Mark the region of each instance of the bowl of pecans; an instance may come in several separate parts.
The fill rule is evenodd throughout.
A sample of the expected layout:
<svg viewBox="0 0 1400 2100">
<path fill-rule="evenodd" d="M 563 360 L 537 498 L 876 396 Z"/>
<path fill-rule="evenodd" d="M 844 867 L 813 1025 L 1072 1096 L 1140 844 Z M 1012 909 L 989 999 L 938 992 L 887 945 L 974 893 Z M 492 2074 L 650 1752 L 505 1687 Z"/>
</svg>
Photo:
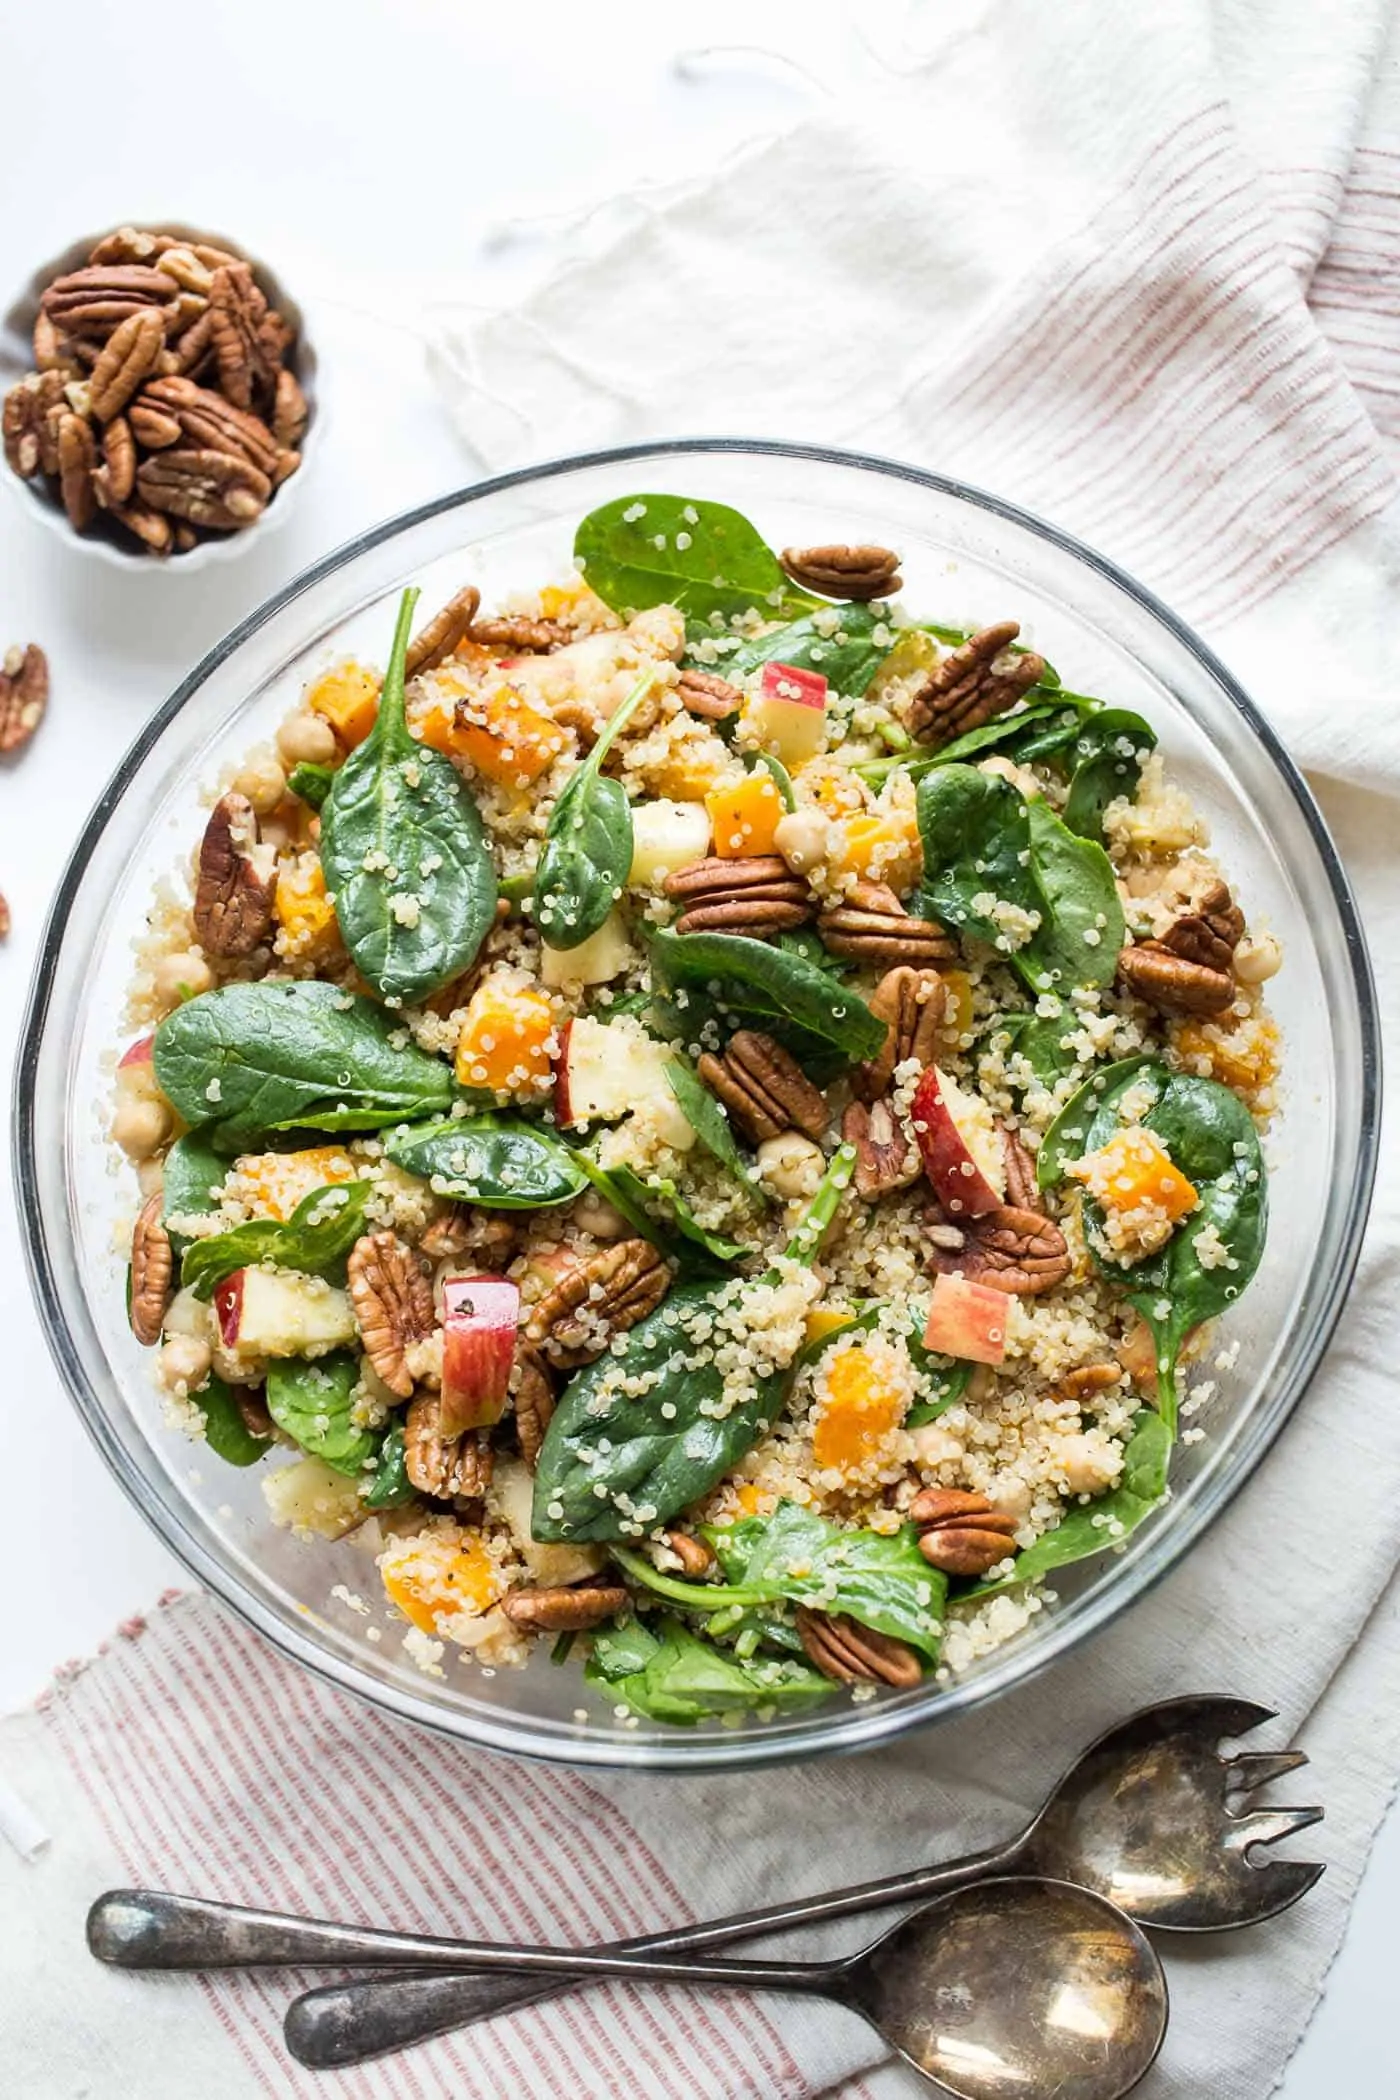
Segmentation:
<svg viewBox="0 0 1400 2100">
<path fill-rule="evenodd" d="M 0 323 L 0 380 L 6 477 L 38 519 L 105 560 L 122 564 L 169 558 L 193 565 L 245 545 L 254 527 L 283 518 L 316 420 L 315 363 L 298 308 L 271 271 L 224 237 L 171 223 L 139 228 L 129 225 L 74 244 L 36 272 Z"/>
</svg>

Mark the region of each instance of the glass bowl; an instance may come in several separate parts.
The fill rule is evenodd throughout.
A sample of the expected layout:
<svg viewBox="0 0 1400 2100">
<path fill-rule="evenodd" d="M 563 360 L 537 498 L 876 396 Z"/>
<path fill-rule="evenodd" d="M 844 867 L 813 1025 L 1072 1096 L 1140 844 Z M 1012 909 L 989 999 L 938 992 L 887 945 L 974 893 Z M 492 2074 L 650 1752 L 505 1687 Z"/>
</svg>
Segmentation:
<svg viewBox="0 0 1400 2100">
<path fill-rule="evenodd" d="M 1309 791 L 1255 707 L 1197 638 L 1105 559 L 1002 500 L 912 468 L 811 447 L 703 440 L 568 459 L 469 487 L 374 529 L 309 569 L 245 621 L 195 669 L 138 737 L 85 827 L 54 902 L 23 1032 L 16 1111 L 17 1176 L 34 1287 L 56 1362 L 96 1443 L 131 1498 L 193 1574 L 294 1660 L 403 1717 L 492 1749 L 583 1764 L 701 1769 L 853 1750 L 992 1699 L 1106 1625 L 1184 1555 L 1258 1464 L 1306 1388 L 1342 1307 L 1361 1238 L 1376 1159 L 1379 1079 L 1374 1000 L 1364 942 L 1346 878 Z M 148 1358 L 126 1328 L 119 1223 L 131 1215 L 134 1186 L 103 1134 L 130 956 L 155 882 L 187 854 L 199 822 L 196 794 L 230 757 L 272 730 L 311 672 L 349 649 L 383 660 L 399 589 L 416 580 L 429 609 L 472 580 L 488 600 L 566 568 L 576 521 L 598 504 L 635 490 L 722 499 L 750 515 L 773 545 L 872 540 L 900 549 L 908 605 L 927 616 L 969 627 L 1012 615 L 1073 686 L 1150 716 L 1172 769 L 1209 820 L 1215 849 L 1251 915 L 1282 936 L 1287 963 L 1270 990 L 1284 1035 L 1286 1106 L 1272 1137 L 1272 1225 L 1261 1272 L 1220 1333 L 1238 1346 L 1233 1368 L 1218 1368 L 1206 1439 L 1176 1452 L 1173 1499 L 1120 1552 L 1056 1576 L 1059 1605 L 956 1680 L 854 1703 L 842 1696 L 799 1718 L 682 1730 L 621 1724 L 573 1666 L 482 1674 L 448 1656 L 439 1679 L 419 1672 L 378 1610 L 366 1619 L 332 1593 L 380 1595 L 372 1563 L 354 1541 L 301 1543 L 269 1524 L 257 1474 L 236 1471 L 164 1426 Z"/>
</svg>

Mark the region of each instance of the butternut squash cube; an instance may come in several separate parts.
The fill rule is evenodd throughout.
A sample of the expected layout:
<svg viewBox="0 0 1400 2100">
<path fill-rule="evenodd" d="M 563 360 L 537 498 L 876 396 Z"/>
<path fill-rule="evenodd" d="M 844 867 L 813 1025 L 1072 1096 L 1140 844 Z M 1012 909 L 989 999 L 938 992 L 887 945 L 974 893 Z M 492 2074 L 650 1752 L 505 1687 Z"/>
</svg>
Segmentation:
<svg viewBox="0 0 1400 2100">
<path fill-rule="evenodd" d="M 527 984 L 516 986 L 498 977 L 481 983 L 471 997 L 457 1042 L 455 1068 L 459 1084 L 517 1098 L 537 1095 L 548 1085 L 551 1069 L 550 1054 L 554 1028 L 552 1005 L 543 992 Z"/>
<path fill-rule="evenodd" d="M 773 854 L 775 833 L 785 811 L 782 797 L 774 777 L 763 765 L 730 784 L 716 786 L 704 797 L 711 819 L 715 854 L 723 859 Z"/>
<path fill-rule="evenodd" d="M 373 728 L 377 715 L 379 695 L 379 678 L 370 669 L 353 661 L 346 661 L 325 673 L 312 684 L 305 697 L 306 706 L 329 722 L 341 744 L 348 750 L 363 742 Z"/>
<path fill-rule="evenodd" d="M 323 960 L 337 951 L 341 944 L 335 912 L 327 892 L 320 860 L 309 853 L 279 869 L 274 899 L 274 912 L 283 933 L 282 952 L 291 957 Z"/>
<path fill-rule="evenodd" d="M 502 1592 L 501 1576 L 479 1536 L 429 1532 L 393 1542 L 380 1558 L 379 1569 L 386 1594 L 411 1623 L 429 1635 L 437 1635 L 445 1622 L 463 1613 L 477 1618 L 490 1609 Z"/>
<path fill-rule="evenodd" d="M 436 705 L 415 724 L 419 740 L 448 755 L 466 758 L 484 778 L 507 786 L 527 787 L 544 773 L 566 746 L 566 735 L 559 725 L 524 699 L 512 686 L 499 686 L 485 694 L 462 698 L 453 712 Z"/>
<path fill-rule="evenodd" d="M 242 1156 L 235 1162 L 235 1170 L 243 1182 L 247 1198 L 259 1212 L 284 1223 L 302 1200 L 317 1188 L 332 1184 L 344 1184 L 356 1179 L 358 1170 L 350 1155 L 338 1146 L 324 1145 L 292 1152 Z"/>
<path fill-rule="evenodd" d="M 819 1467 L 847 1473 L 856 1472 L 878 1457 L 883 1443 L 902 1418 L 908 1396 L 892 1381 L 874 1353 L 856 1344 L 831 1358 L 826 1374 L 826 1390 L 813 1422 L 813 1454 Z"/>
<path fill-rule="evenodd" d="M 918 878 L 923 860 L 912 812 L 906 821 L 888 812 L 868 812 L 846 816 L 834 829 L 830 861 L 840 870 L 885 883 L 901 893 L 911 888 Z"/>
<path fill-rule="evenodd" d="M 1134 1213 L 1149 1205 L 1173 1224 L 1198 1206 L 1199 1193 L 1177 1167 L 1154 1132 L 1140 1125 L 1120 1129 L 1102 1149 L 1067 1167 L 1068 1172 L 1083 1183 L 1105 1212 Z"/>
</svg>

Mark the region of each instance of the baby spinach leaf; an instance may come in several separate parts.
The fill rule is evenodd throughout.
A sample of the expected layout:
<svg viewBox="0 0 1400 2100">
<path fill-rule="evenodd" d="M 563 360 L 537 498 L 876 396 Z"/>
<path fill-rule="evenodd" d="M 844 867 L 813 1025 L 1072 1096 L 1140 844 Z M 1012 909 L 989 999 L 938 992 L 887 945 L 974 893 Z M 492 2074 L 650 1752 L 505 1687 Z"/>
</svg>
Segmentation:
<svg viewBox="0 0 1400 2100">
<path fill-rule="evenodd" d="M 294 767 L 287 779 L 288 789 L 315 810 L 321 809 L 336 778 L 336 769 L 314 762 L 301 762 Z"/>
<path fill-rule="evenodd" d="M 471 965 L 495 916 L 497 882 L 477 807 L 449 759 L 410 736 L 405 719 L 405 659 L 417 590 L 404 592 L 374 728 L 338 770 L 322 807 L 321 862 L 344 942 L 362 976 L 385 998 L 404 1005 L 425 998 Z"/>
<path fill-rule="evenodd" d="M 861 1623 L 909 1644 L 931 1661 L 937 1661 L 941 1615 L 948 1583 L 918 1552 L 918 1528 L 908 1523 L 891 1535 L 843 1528 L 794 1503 L 782 1502 L 769 1517 L 749 1517 L 735 1524 L 705 1530 L 728 1584 L 761 1600 L 781 1598 L 847 1614 Z"/>
<path fill-rule="evenodd" d="M 887 1030 L 854 992 L 833 985 L 830 977 L 800 956 L 746 936 L 714 933 L 679 934 L 661 929 L 651 939 L 651 958 L 656 979 L 663 988 L 707 996 L 731 1027 L 752 1026 L 769 1033 L 791 1048 L 794 1034 L 806 1049 L 813 1044 L 849 1065 L 877 1055 Z"/>
<path fill-rule="evenodd" d="M 316 1360 L 281 1359 L 270 1362 L 266 1385 L 266 1403 L 274 1421 L 305 1451 L 344 1475 L 359 1476 L 380 1441 L 374 1432 L 356 1425 L 353 1419 L 354 1392 L 359 1380 L 359 1360 L 354 1354 L 340 1350 Z"/>
<path fill-rule="evenodd" d="M 1041 897 L 1041 925 L 1027 943 L 1010 957 L 1013 965 L 1033 990 L 1067 992 L 1078 986 L 1111 984 L 1125 937 L 1125 923 L 1112 867 L 1101 845 L 1074 835 L 1038 797 L 1026 803 L 1033 875 Z"/>
<path fill-rule="evenodd" d="M 1093 1074 L 1070 1098 L 1046 1131 L 1036 1161 L 1038 1186 L 1046 1191 L 1059 1185 L 1064 1179 L 1066 1163 L 1103 1148 L 1118 1127 L 1121 1096 L 1155 1060 L 1146 1052 L 1112 1063 Z"/>
<path fill-rule="evenodd" d="M 688 1726 L 727 1714 L 757 1709 L 783 1711 L 804 1706 L 831 1694 L 831 1684 L 808 1664 L 787 1658 L 757 1657 L 745 1660 L 720 1648 L 668 1616 L 654 1634 L 633 1622 L 623 1629 L 602 1629 L 595 1637 L 584 1677 L 643 1718 Z"/>
<path fill-rule="evenodd" d="M 162 1189 L 162 1217 L 167 1226 L 171 1217 L 207 1215 L 217 1208 L 219 1193 L 229 1169 L 228 1161 L 217 1153 L 203 1132 L 191 1131 L 175 1141 L 165 1156 Z M 189 1243 L 179 1235 L 172 1235 L 172 1245 L 184 1246 Z"/>
<path fill-rule="evenodd" d="M 723 1167 L 751 1198 L 767 1204 L 773 1200 L 740 1149 L 727 1116 L 717 1100 L 698 1078 L 690 1066 L 675 1057 L 665 1067 L 667 1081 L 677 1103 L 704 1150 Z"/>
<path fill-rule="evenodd" d="M 1029 1012 L 999 1015 L 986 1032 L 991 1041 L 1005 1035 L 1008 1054 L 1023 1056 L 1035 1078 L 1045 1089 L 1052 1089 L 1064 1077 L 1077 1068 L 1079 1061 L 1074 1052 L 1066 1048 L 1063 1039 L 1078 1026 L 1072 1011 L 1064 1011 L 1052 1017 Z"/>
<path fill-rule="evenodd" d="M 886 609 L 850 603 L 839 608 L 829 606 L 745 641 L 722 664 L 723 676 L 738 684 L 770 661 L 821 673 L 834 693 L 861 698 L 895 642 Z"/>
<path fill-rule="evenodd" d="M 408 1043 L 390 1040 L 400 1031 L 392 1017 L 366 998 L 351 995 L 324 981 L 269 981 L 230 984 L 199 996 L 169 1014 L 156 1030 L 153 1061 L 161 1089 L 186 1123 L 214 1125 L 233 1150 L 269 1132 L 300 1127 L 323 1129 L 377 1129 L 391 1122 L 443 1113 L 456 1093 L 449 1066 Z"/>
<path fill-rule="evenodd" d="M 193 1402 L 203 1412 L 205 1420 L 204 1437 L 211 1450 L 226 1463 L 242 1468 L 255 1464 L 270 1449 L 270 1439 L 254 1435 L 245 1422 L 232 1389 L 215 1374 L 211 1374 L 205 1385 L 192 1395 Z"/>
<path fill-rule="evenodd" d="M 1123 1469 L 1117 1486 L 1091 1503 L 1070 1509 L 1057 1525 L 1016 1556 L 1014 1572 L 998 1581 L 980 1584 L 959 1594 L 955 1602 L 974 1601 L 1020 1584 L 1040 1580 L 1057 1569 L 1111 1549 L 1122 1542 L 1162 1500 L 1166 1490 L 1173 1432 L 1159 1414 L 1143 1409 L 1134 1418 L 1133 1431 L 1125 1447 Z"/>
<path fill-rule="evenodd" d="M 792 812 L 796 807 L 795 792 L 791 776 L 781 760 L 768 751 L 744 751 L 743 760 L 745 770 L 750 773 L 761 769 L 768 773 L 777 789 L 785 811 Z"/>
<path fill-rule="evenodd" d="M 644 494 L 621 497 L 584 517 L 576 531 L 573 554 L 591 589 L 614 611 L 625 614 L 668 602 L 688 616 L 740 613 L 755 605 L 779 615 L 798 612 L 819 602 L 792 586 L 772 551 L 746 517 L 724 504 L 669 495 Z"/>
<path fill-rule="evenodd" d="M 343 1260 L 364 1230 L 366 1205 L 371 1184 L 361 1181 L 320 1187 L 308 1193 L 285 1223 L 270 1219 L 251 1220 L 219 1235 L 191 1242 L 183 1257 L 181 1282 L 197 1296 L 207 1301 L 222 1280 L 241 1268 L 265 1262 L 309 1274 L 324 1274 Z"/>
<path fill-rule="evenodd" d="M 545 940 L 555 949 L 573 949 L 598 931 L 625 887 L 633 856 L 633 822 L 627 794 L 620 782 L 600 772 L 604 758 L 655 682 L 655 671 L 643 675 L 609 721 L 584 764 L 575 771 L 553 806 L 536 872 L 533 893 L 533 915 Z"/>
<path fill-rule="evenodd" d="M 924 1350 L 921 1336 L 910 1337 L 910 1348 L 919 1377 L 919 1396 L 911 1407 L 905 1419 L 904 1428 L 914 1429 L 935 1421 L 960 1401 L 966 1392 L 973 1368 L 971 1363 L 943 1357 Z"/>
<path fill-rule="evenodd" d="M 587 1154 L 577 1154 L 576 1159 L 586 1176 L 640 1236 L 648 1240 L 687 1277 L 697 1273 L 711 1275 L 729 1268 L 752 1251 L 743 1244 L 700 1226 L 672 1180 L 658 1177 L 647 1181 L 623 1163 L 606 1169 Z"/>
<path fill-rule="evenodd" d="M 779 951 L 798 957 L 839 984 L 854 974 L 856 966 L 849 960 L 834 955 L 827 950 L 812 926 L 782 929 L 775 939 Z"/>
<path fill-rule="evenodd" d="M 414 1500 L 415 1492 L 406 1472 L 404 1433 L 401 1425 L 396 1423 L 389 1430 L 380 1448 L 375 1469 L 360 1497 L 367 1507 L 373 1510 L 398 1508 Z"/>
<path fill-rule="evenodd" d="M 988 912 L 988 901 L 1010 903 L 1027 912 L 1042 912 L 1044 904 L 1030 868 L 1030 821 L 1027 803 L 1008 780 L 957 763 L 929 773 L 920 781 L 917 798 L 917 818 L 924 851 L 923 901 L 935 919 L 992 944 L 1002 931 Z"/>
<path fill-rule="evenodd" d="M 616 1539 L 639 1534 L 694 1502 L 727 1472 L 775 1420 L 790 1376 L 790 1366 L 760 1378 L 742 1395 L 728 1392 L 707 1331 L 716 1312 L 733 1317 L 736 1285 L 696 1282 L 677 1285 L 657 1309 L 629 1330 L 605 1356 L 575 1374 L 561 1395 L 537 1463 L 532 1520 L 533 1536 L 547 1542 Z M 835 1154 L 787 1253 L 805 1264 L 814 1259 L 852 1175 L 855 1149 L 845 1145 Z"/>
<path fill-rule="evenodd" d="M 386 1146 L 386 1155 L 395 1165 L 429 1182 L 438 1195 L 492 1209 L 537 1209 L 571 1201 L 585 1189 L 589 1180 L 577 1157 L 549 1131 L 515 1116 L 489 1114 L 465 1119 L 448 1118 L 395 1133 Z"/>
<path fill-rule="evenodd" d="M 1117 798 L 1135 798 L 1145 760 L 1157 743 L 1156 733 L 1142 717 L 1131 710 L 1103 708 L 1085 719 L 1066 754 L 1072 768 L 1070 787 L 1062 818 L 1069 830 L 1101 844 L 1103 839 L 1103 814 L 1109 803 Z"/>
</svg>

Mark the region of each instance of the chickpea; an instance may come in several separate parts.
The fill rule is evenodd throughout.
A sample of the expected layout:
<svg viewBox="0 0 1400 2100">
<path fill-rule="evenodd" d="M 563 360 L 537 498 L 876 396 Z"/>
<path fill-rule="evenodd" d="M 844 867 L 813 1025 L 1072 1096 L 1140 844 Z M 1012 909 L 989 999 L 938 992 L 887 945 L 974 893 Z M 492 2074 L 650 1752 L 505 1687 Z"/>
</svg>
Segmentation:
<svg viewBox="0 0 1400 2100">
<path fill-rule="evenodd" d="M 1118 1473 L 1118 1449 L 1099 1430 L 1066 1435 L 1059 1440 L 1056 1458 L 1070 1494 L 1098 1494 L 1112 1484 Z"/>
<path fill-rule="evenodd" d="M 1235 975 L 1242 984 L 1258 985 L 1273 977 L 1281 967 L 1283 956 L 1281 944 L 1272 934 L 1263 933 L 1244 937 L 1235 950 L 1233 965 Z"/>
<path fill-rule="evenodd" d="M 921 1468 L 930 1469 L 962 1458 L 965 1454 L 965 1447 L 962 1440 L 940 1422 L 935 1421 L 921 1426 L 911 1432 L 915 1451 L 916 1462 Z"/>
<path fill-rule="evenodd" d="M 988 1497 L 995 1509 L 1015 1519 L 1018 1524 L 1024 1521 L 1030 1511 L 1032 1496 L 1030 1485 L 1016 1475 L 1006 1474 L 995 1479 L 987 1489 Z"/>
<path fill-rule="evenodd" d="M 281 758 L 289 769 L 300 763 L 329 764 L 336 758 L 337 746 L 334 731 L 324 718 L 308 709 L 294 711 L 285 719 L 277 733 L 277 747 Z"/>
<path fill-rule="evenodd" d="M 164 1006 L 173 1007 L 189 996 L 195 996 L 211 989 L 215 983 L 214 973 L 202 953 L 193 948 L 166 955 L 155 965 L 153 975 L 156 992 Z"/>
<path fill-rule="evenodd" d="M 243 794 L 259 816 L 269 815 L 284 797 L 286 790 L 286 774 L 271 752 L 264 747 L 250 756 L 237 773 L 232 784 L 235 791 Z"/>
<path fill-rule="evenodd" d="M 112 1123 L 112 1138 L 133 1162 L 145 1161 L 165 1143 L 173 1127 L 169 1106 L 160 1098 L 122 1099 L 118 1104 Z"/>
<path fill-rule="evenodd" d="M 781 818 L 774 831 L 774 844 L 790 869 L 799 874 L 808 872 L 825 858 L 829 849 L 831 832 L 830 822 L 821 811 L 810 808 L 802 808 L 788 813 Z"/>
<path fill-rule="evenodd" d="M 162 1347 L 157 1363 L 157 1375 L 162 1385 L 172 1393 L 181 1390 L 192 1392 L 204 1384 L 212 1368 L 212 1351 L 208 1343 L 196 1337 L 181 1335 L 167 1340 Z"/>
<path fill-rule="evenodd" d="M 578 1198 L 573 1213 L 575 1223 L 583 1230 L 601 1240 L 615 1240 L 626 1236 L 631 1229 L 622 1214 L 596 1190 L 590 1189 Z"/>
<path fill-rule="evenodd" d="M 756 1156 L 760 1178 L 773 1193 L 792 1202 L 808 1199 L 814 1194 L 825 1168 L 825 1158 L 819 1145 L 798 1131 L 792 1130 L 759 1144 Z"/>
</svg>

